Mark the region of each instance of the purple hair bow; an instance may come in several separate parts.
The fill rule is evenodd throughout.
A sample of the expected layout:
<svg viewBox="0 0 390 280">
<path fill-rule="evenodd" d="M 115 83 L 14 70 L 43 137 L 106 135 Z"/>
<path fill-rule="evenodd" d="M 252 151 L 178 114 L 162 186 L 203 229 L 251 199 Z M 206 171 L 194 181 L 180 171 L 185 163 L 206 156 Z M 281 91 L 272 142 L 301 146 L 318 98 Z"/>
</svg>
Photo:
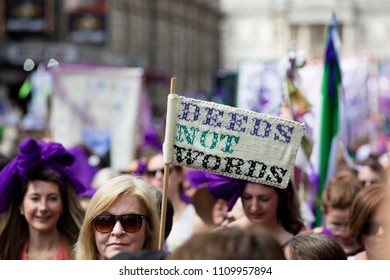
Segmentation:
<svg viewBox="0 0 390 280">
<path fill-rule="evenodd" d="M 82 193 L 78 193 L 79 197 L 92 197 L 96 191 L 96 189 L 92 187 L 92 182 L 94 177 L 98 171 L 98 168 L 89 164 L 88 160 L 88 156 L 86 152 L 82 146 L 75 146 L 67 150 L 74 158 L 74 162 L 68 167 L 71 171 L 78 179 L 82 184 L 86 186 L 86 191 Z"/>
<path fill-rule="evenodd" d="M 208 190 L 212 195 L 214 197 L 218 199 L 222 199 L 228 202 L 228 212 L 232 209 L 237 200 L 243 192 L 246 182 L 246 181 L 228 177 L 208 172 L 197 170 L 193 170 L 187 173 L 187 178 L 190 182 L 192 186 L 197 187 L 202 185 L 207 184 Z"/>
<path fill-rule="evenodd" d="M 83 193 L 86 189 L 86 188 L 74 175 L 68 167 L 74 162 L 74 158 L 61 144 L 52 142 L 37 141 L 31 138 L 27 138 L 19 144 L 20 150 L 15 158 L 0 171 L 0 214 L 6 211 L 9 205 L 13 189 L 24 182 L 27 182 L 32 173 L 39 168 L 47 168 L 59 174 L 63 180 L 67 180 L 77 194 Z"/>
<path fill-rule="evenodd" d="M 144 133 L 144 142 L 142 145 L 143 148 L 151 147 L 157 150 L 157 151 L 161 151 L 162 149 L 162 142 L 159 138 L 158 132 L 156 128 L 152 127 L 150 127 L 146 129 Z"/>
</svg>

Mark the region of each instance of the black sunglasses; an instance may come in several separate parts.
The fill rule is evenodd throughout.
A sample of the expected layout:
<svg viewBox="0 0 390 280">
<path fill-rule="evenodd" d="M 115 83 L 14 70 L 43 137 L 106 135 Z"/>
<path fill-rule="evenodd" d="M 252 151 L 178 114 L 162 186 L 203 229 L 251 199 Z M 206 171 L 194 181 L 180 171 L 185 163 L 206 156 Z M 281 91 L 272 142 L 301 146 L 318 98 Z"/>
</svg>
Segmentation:
<svg viewBox="0 0 390 280">
<path fill-rule="evenodd" d="M 135 214 L 111 215 L 113 214 L 104 214 L 96 216 L 93 220 L 94 228 L 99 232 L 104 233 L 108 233 L 112 231 L 118 219 L 120 222 L 122 227 L 125 231 L 129 233 L 133 233 L 137 232 L 141 229 L 143 220 L 146 216 L 145 215 Z"/>
<path fill-rule="evenodd" d="M 379 183 L 379 181 L 377 180 L 361 180 L 359 181 L 362 186 L 367 186 Z"/>
<path fill-rule="evenodd" d="M 162 169 L 150 170 L 148 170 L 145 172 L 147 176 L 154 177 L 155 177 L 155 176 L 157 172 L 161 172 L 162 175 L 164 175 L 164 168 L 160 168 Z"/>
</svg>

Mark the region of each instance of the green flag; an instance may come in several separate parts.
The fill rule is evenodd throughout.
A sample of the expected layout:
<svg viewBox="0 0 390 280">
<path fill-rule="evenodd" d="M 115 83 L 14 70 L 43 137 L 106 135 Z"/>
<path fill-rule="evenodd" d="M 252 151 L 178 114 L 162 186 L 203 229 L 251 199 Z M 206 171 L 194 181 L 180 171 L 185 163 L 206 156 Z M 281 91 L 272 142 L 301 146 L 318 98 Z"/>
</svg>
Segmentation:
<svg viewBox="0 0 390 280">
<path fill-rule="evenodd" d="M 342 84 L 341 73 L 339 59 L 339 48 L 340 42 L 336 25 L 336 18 L 334 13 L 327 28 L 326 37 L 326 46 L 324 62 L 324 66 L 322 86 L 321 90 L 322 94 L 322 109 L 320 145 L 319 184 L 318 196 L 319 200 L 316 211 L 316 224 L 317 226 L 321 225 L 322 220 L 321 203 L 321 198 L 322 192 L 330 178 L 335 174 L 337 166 L 337 150 L 339 131 L 339 107 L 340 91 Z"/>
</svg>

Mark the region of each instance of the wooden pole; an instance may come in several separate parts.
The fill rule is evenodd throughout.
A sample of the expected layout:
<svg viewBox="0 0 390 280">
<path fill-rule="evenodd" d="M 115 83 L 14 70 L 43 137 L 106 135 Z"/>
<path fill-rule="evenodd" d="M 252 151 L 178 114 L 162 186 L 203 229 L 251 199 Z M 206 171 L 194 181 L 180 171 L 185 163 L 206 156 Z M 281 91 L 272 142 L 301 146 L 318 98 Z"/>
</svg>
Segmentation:
<svg viewBox="0 0 390 280">
<path fill-rule="evenodd" d="M 160 220 L 159 241 L 159 247 L 158 245 L 159 250 L 163 250 L 163 249 L 165 241 L 164 235 L 165 237 L 165 225 L 166 219 L 167 197 L 167 190 L 169 179 L 169 175 L 170 163 L 164 164 L 163 190 L 162 191 L 161 216 Z M 176 89 L 176 77 L 172 77 L 171 79 L 170 90 L 170 94 L 171 94 L 175 93 Z"/>
</svg>

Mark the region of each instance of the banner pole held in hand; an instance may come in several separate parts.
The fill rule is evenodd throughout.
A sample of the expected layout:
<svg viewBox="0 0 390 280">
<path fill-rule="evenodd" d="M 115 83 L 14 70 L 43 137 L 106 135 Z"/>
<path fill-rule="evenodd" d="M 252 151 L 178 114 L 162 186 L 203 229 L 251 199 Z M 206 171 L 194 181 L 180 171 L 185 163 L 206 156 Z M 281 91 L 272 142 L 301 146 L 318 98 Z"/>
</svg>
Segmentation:
<svg viewBox="0 0 390 280">
<path fill-rule="evenodd" d="M 165 163 L 164 166 L 163 188 L 162 192 L 161 213 L 160 223 L 159 240 L 159 250 L 163 250 L 165 239 L 165 225 L 166 219 L 167 197 L 167 188 L 169 180 L 169 175 L 170 163 Z M 170 94 L 171 94 L 175 93 L 176 89 L 176 77 L 172 77 L 171 79 L 170 90 Z"/>
</svg>

